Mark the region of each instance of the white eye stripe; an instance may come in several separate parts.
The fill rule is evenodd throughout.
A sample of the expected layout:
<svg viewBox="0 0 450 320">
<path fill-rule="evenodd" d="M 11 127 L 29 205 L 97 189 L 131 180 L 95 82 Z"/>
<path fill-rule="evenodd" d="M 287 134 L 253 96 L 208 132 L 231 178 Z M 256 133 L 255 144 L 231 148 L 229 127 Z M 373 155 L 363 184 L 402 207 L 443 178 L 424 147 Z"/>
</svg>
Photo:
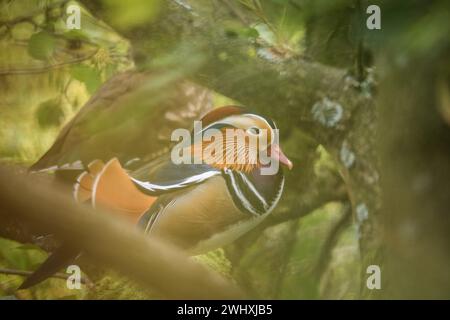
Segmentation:
<svg viewBox="0 0 450 320">
<path fill-rule="evenodd" d="M 274 140 L 275 131 L 274 130 L 267 120 L 263 117 L 255 114 L 243 114 L 246 116 L 252 117 L 258 119 L 264 123 L 269 129 L 267 133 L 269 133 L 270 134 L 271 140 L 268 144 L 271 145 Z M 277 129 L 275 124 L 274 122 L 275 128 L 276 129 Z"/>
<path fill-rule="evenodd" d="M 270 124 L 264 117 L 254 114 L 250 113 L 246 113 L 241 115 L 233 115 L 220 120 L 214 122 L 201 129 L 200 133 L 204 133 L 209 129 L 215 126 L 220 125 L 238 127 L 251 127 L 245 131 L 252 135 L 257 136 L 261 136 L 263 132 L 268 137 L 270 137 L 270 141 L 266 141 L 267 145 L 270 145 L 278 140 L 274 137 L 278 135 L 278 130 L 275 123 L 273 121 L 274 128 Z M 259 130 L 259 134 L 250 133 L 249 130 L 253 128 L 257 128 Z M 257 120 L 259 122 L 257 126 L 255 122 Z M 239 117 L 244 117 L 247 119 L 241 120 L 243 119 Z"/>
<path fill-rule="evenodd" d="M 268 128 L 273 129 L 269 122 L 263 117 L 258 115 L 249 113 L 246 113 L 239 116 L 233 115 L 217 121 L 211 123 L 202 130 L 203 131 L 215 125 L 219 124 L 232 125 L 232 120 L 237 118 L 241 116 L 257 119 L 260 121 L 262 121 Z"/>
<path fill-rule="evenodd" d="M 250 128 L 246 130 L 249 133 L 253 135 L 258 135 L 262 132 L 261 131 L 259 128 L 255 127 L 250 127 Z"/>
<path fill-rule="evenodd" d="M 244 116 L 247 116 L 256 118 L 262 121 L 269 127 L 271 127 L 267 120 L 261 116 L 255 114 L 251 114 L 247 113 L 248 114 L 244 114 Z"/>
</svg>

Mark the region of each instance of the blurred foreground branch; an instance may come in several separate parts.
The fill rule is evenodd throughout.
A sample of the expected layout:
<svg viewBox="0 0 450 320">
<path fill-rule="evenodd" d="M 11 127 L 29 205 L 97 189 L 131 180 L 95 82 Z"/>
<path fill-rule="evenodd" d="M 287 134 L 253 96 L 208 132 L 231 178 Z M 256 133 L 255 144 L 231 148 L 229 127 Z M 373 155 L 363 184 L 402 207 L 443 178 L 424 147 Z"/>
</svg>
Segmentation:
<svg viewBox="0 0 450 320">
<path fill-rule="evenodd" d="M 13 173 L 5 167 L 0 167 L 0 223 L 0 229 L 4 228 L 3 220 L 9 219 L 13 216 L 25 224 L 54 233 L 58 238 L 83 250 L 94 261 L 115 268 L 144 286 L 158 290 L 169 298 L 190 298 L 226 299 L 242 297 L 240 291 L 218 275 L 208 270 L 204 267 L 190 260 L 187 255 L 170 246 L 153 239 L 151 241 L 125 222 L 107 215 L 75 205 L 71 199 L 50 186 L 36 180 L 31 176 L 22 177 Z"/>
</svg>

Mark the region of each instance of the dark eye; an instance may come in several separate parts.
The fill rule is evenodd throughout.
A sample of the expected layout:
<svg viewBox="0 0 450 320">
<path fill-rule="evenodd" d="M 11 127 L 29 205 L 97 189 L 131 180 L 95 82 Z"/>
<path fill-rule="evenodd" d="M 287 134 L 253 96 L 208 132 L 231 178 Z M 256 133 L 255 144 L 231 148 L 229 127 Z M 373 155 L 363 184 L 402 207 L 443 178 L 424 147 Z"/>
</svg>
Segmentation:
<svg viewBox="0 0 450 320">
<path fill-rule="evenodd" d="M 259 135 L 260 131 L 260 129 L 256 127 L 252 127 L 247 130 L 250 134 Z"/>
</svg>

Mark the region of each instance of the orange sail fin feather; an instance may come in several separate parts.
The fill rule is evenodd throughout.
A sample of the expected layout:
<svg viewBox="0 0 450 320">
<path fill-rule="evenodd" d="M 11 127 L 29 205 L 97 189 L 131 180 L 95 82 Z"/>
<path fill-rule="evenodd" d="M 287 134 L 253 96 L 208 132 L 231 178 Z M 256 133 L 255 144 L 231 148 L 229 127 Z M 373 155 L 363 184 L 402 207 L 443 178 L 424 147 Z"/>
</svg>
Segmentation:
<svg viewBox="0 0 450 320">
<path fill-rule="evenodd" d="M 143 213 L 144 214 L 157 198 L 152 196 L 145 195 L 137 188 L 121 165 L 117 158 L 114 158 L 108 162 L 96 176 L 93 184 L 91 201 L 94 208 L 101 209 L 122 215 L 129 219 L 136 224 Z"/>
<path fill-rule="evenodd" d="M 88 170 L 83 172 L 78 178 L 74 186 L 74 199 L 81 204 L 90 200 L 94 208 L 97 208 L 112 212 L 126 217 L 134 223 L 136 223 L 144 212 L 151 206 L 157 197 L 148 196 L 139 191 L 120 164 L 118 160 L 114 158 L 105 165 L 101 160 L 95 160 L 88 165 Z"/>
</svg>

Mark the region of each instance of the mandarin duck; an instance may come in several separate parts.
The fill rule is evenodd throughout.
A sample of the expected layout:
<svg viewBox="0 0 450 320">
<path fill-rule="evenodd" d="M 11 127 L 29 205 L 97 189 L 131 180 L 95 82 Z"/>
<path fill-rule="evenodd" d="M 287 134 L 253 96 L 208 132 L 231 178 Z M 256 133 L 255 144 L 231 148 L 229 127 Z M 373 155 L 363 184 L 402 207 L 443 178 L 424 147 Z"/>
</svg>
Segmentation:
<svg viewBox="0 0 450 320">
<path fill-rule="evenodd" d="M 260 158 L 261 151 L 265 151 L 270 161 L 275 161 L 291 169 L 293 164 L 285 155 L 277 143 L 277 130 L 273 121 L 243 108 L 235 106 L 227 106 L 210 110 L 200 121 L 204 129 L 200 133 L 201 139 L 194 139 L 186 146 L 180 150 L 187 153 L 192 161 L 185 163 L 177 163 L 173 158 L 174 153 L 166 154 L 145 163 L 140 163 L 138 168 L 121 163 L 119 157 L 113 157 L 107 161 L 95 159 L 85 165 L 85 160 L 72 162 L 72 165 L 61 165 L 55 170 L 77 172 L 72 192 L 75 201 L 122 216 L 131 223 L 137 226 L 150 237 L 155 237 L 171 243 L 193 255 L 204 253 L 232 242 L 253 228 L 266 218 L 277 204 L 283 191 L 284 177 L 282 168 L 268 174 L 263 171 L 269 165 Z M 30 276 L 21 285 L 20 290 L 37 284 L 65 266 L 80 253 L 78 249 L 62 245 Z M 227 130 L 239 130 L 244 133 L 243 143 L 239 143 L 233 135 L 227 136 Z M 206 132 L 211 129 L 223 134 L 215 139 L 203 139 Z M 42 170 L 40 163 L 46 163 L 49 152 L 32 168 Z M 228 150 L 233 150 L 232 157 L 228 157 Z M 65 142 L 57 140 L 56 145 L 61 145 Z M 249 143 L 254 138 L 257 143 Z"/>
</svg>

